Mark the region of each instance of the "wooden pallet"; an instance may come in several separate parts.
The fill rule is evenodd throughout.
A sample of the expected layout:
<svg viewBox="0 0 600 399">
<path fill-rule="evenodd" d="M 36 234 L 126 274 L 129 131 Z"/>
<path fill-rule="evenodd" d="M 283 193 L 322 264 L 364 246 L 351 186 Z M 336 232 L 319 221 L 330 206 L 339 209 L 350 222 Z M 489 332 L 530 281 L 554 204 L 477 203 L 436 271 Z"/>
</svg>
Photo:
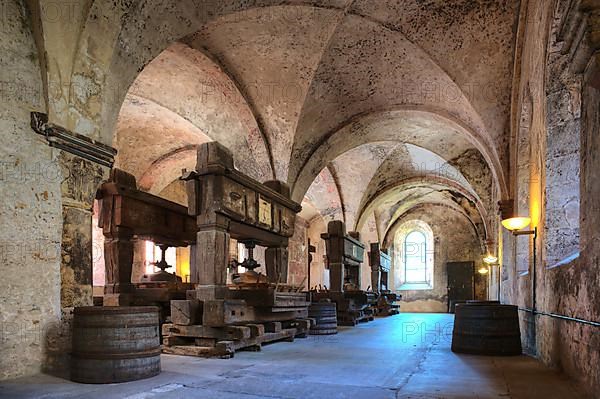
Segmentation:
<svg viewBox="0 0 600 399">
<path fill-rule="evenodd" d="M 385 317 L 388 316 L 396 315 L 400 313 L 399 310 L 400 306 L 395 304 L 391 304 L 387 306 L 382 306 L 377 308 L 377 316 Z"/>
<path fill-rule="evenodd" d="M 163 325 L 163 344 L 162 353 L 189 356 L 228 358 L 232 358 L 236 351 L 243 350 L 260 351 L 263 344 L 279 341 L 293 342 L 295 338 L 306 338 L 311 325 L 311 319 L 299 319 L 286 322 L 273 322 L 221 327 L 207 327 L 199 325 L 187 326 L 168 324 Z"/>
<path fill-rule="evenodd" d="M 346 311 L 338 312 L 338 325 L 343 326 L 356 326 L 358 323 L 371 321 L 375 320 L 373 315 L 362 310 L 351 310 Z"/>
</svg>

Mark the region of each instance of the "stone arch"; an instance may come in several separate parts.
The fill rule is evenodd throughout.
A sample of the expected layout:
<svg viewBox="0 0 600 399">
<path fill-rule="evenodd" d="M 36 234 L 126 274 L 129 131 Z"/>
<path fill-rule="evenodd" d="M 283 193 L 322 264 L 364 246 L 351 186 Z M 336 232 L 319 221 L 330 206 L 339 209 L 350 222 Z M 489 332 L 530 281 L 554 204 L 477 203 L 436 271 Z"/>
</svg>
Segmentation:
<svg viewBox="0 0 600 399">
<path fill-rule="evenodd" d="M 381 141 L 393 141 L 404 142 L 428 149 L 445 159 L 451 158 L 440 153 L 439 143 L 426 143 L 427 137 L 420 136 L 414 132 L 423 123 L 428 124 L 432 132 L 446 131 L 446 135 L 437 140 L 443 142 L 457 141 L 457 137 L 461 137 L 465 146 L 475 145 L 482 154 L 492 172 L 495 184 L 504 197 L 507 193 L 507 189 L 498 155 L 494 148 L 486 145 L 482 136 L 451 116 L 445 115 L 439 110 L 435 111 L 417 107 L 399 106 L 364 115 L 358 115 L 347 121 L 340 127 L 326 135 L 326 137 L 308 157 L 297 173 L 296 177 L 289 181 L 292 187 L 293 198 L 296 198 L 305 192 L 317 173 L 329 162 L 345 152 L 360 145 L 370 142 Z M 398 122 L 399 126 L 393 125 L 394 121 Z M 383 122 L 383 128 L 378 129 Z"/>
<path fill-rule="evenodd" d="M 490 229 L 487 215 L 487 211 L 477 196 L 466 188 L 451 180 L 443 178 L 439 176 L 417 176 L 400 181 L 383 188 L 370 198 L 364 200 L 359 211 L 355 228 L 360 231 L 365 221 L 365 215 L 367 215 L 380 205 L 382 201 L 385 197 L 399 193 L 413 187 L 431 187 L 437 190 L 448 190 L 459 194 L 475 205 L 481 221 L 483 230 L 479 233 L 483 235 L 482 240 L 487 236 Z M 386 234 L 390 227 L 388 227 L 383 234 Z M 475 224 L 471 218 L 469 218 L 471 223 Z"/>
</svg>

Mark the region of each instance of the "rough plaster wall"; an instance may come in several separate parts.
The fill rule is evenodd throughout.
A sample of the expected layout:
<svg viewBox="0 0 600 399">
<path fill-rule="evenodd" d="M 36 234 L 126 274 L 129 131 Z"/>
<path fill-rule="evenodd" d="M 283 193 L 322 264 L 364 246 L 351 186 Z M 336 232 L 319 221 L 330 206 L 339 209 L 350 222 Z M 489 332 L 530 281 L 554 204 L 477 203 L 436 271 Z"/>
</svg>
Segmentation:
<svg viewBox="0 0 600 399">
<path fill-rule="evenodd" d="M 355 116 L 368 114 L 396 104 L 416 104 L 431 109 L 440 109 L 459 117 L 472 127 L 483 130 L 482 122 L 455 83 L 431 60 L 423 50 L 408 40 L 399 32 L 390 30 L 371 19 L 360 18 L 349 14 L 340 24 L 328 47 L 316 72 L 299 120 L 294 145 L 294 157 L 290 166 L 290 173 L 293 178 L 303 160 L 307 159 L 320 141 L 330 132 L 334 132 Z M 406 87 L 414 87 L 416 82 L 435 82 L 460 94 L 452 100 L 441 96 L 425 96 L 413 95 Z"/>
<path fill-rule="evenodd" d="M 119 162 L 132 163 L 132 173 L 144 173 L 151 163 L 157 161 L 160 157 L 191 144 L 199 144 L 213 139 L 224 145 L 234 153 L 236 165 L 243 172 L 260 181 L 269 180 L 273 178 L 266 146 L 252 111 L 247 102 L 225 71 L 203 53 L 180 43 L 174 43 L 149 63 L 133 83 L 121 108 L 117 128 L 116 147 L 128 151 L 119 155 Z M 144 143 L 135 147 L 127 146 L 130 142 Z M 138 156 L 142 150 L 144 157 Z"/>
<path fill-rule="evenodd" d="M 392 247 L 393 270 L 390 277 L 392 289 L 403 295 L 401 303 L 401 310 L 405 312 L 447 312 L 447 273 L 446 262 L 474 261 L 476 271 L 481 264 L 481 251 L 478 239 L 472 227 L 465 217 L 457 212 L 450 210 L 446 207 L 429 204 L 424 204 L 423 206 L 408 213 L 404 216 L 390 233 L 390 238 L 394 236 L 404 221 L 419 220 L 428 224 L 433 231 L 434 241 L 434 288 L 430 290 L 404 290 L 400 291 L 395 282 L 400 266 L 397 261 L 397 252 L 402 249 Z M 483 287 L 486 286 L 487 281 L 478 280 L 476 290 L 479 299 L 484 299 L 486 295 Z"/>
<path fill-rule="evenodd" d="M 62 219 L 60 185 L 63 178 L 58 158 L 60 151 L 50 149 L 41 137 L 35 134 L 29 126 L 31 110 L 42 111 L 44 106 L 37 52 L 29 26 L 29 18 L 23 2 L 2 0 L 0 6 L 4 13 L 0 33 L 0 130 L 2 138 L 0 142 L 0 198 L 0 249 L 3 280 L 0 298 L 0 380 L 41 371 L 47 351 L 51 350 L 55 342 L 47 338 L 60 320 L 60 278 Z"/>
<path fill-rule="evenodd" d="M 290 239 L 288 249 L 289 253 L 288 264 L 288 284 L 292 285 L 296 287 L 302 286 L 303 289 L 306 289 L 308 282 L 307 269 L 308 271 L 308 236 L 307 232 L 308 228 L 308 223 L 300 217 L 296 218 L 294 235 Z"/>
<path fill-rule="evenodd" d="M 599 219 L 598 193 L 598 159 L 600 123 L 599 119 L 600 95 L 597 90 L 586 84 L 586 73 L 583 77 L 564 67 L 566 60 L 559 52 L 566 43 L 555 41 L 559 20 L 569 9 L 570 2 L 557 2 L 557 10 L 553 8 L 554 2 L 534 1 L 529 6 L 528 31 L 524 45 L 524 63 L 521 67 L 522 83 L 517 109 L 527 109 L 529 100 L 533 105 L 533 126 L 539 116 L 543 118 L 542 129 L 532 128 L 531 147 L 546 142 L 546 147 L 541 149 L 541 158 L 531 156 L 529 169 L 545 169 L 545 177 L 539 182 L 546 196 L 540 219 L 537 271 L 537 309 L 542 312 L 559 314 L 595 321 L 600 320 L 599 278 L 600 274 L 598 236 Z M 527 313 L 521 313 L 520 321 L 523 345 L 526 351 L 537 356 L 548 365 L 561 368 L 595 394 L 600 388 L 600 345 L 597 328 L 541 315 L 533 317 Z M 519 276 L 518 271 L 519 254 L 515 252 L 515 238 L 505 232 L 503 236 L 503 278 L 502 293 L 503 301 L 525 307 L 532 307 L 532 289 L 529 275 Z M 568 203 L 580 196 L 580 256 L 556 265 L 556 261 L 563 259 L 578 246 L 573 240 L 577 223 L 568 223 Z M 517 175 L 516 183 L 529 188 L 528 194 L 535 193 L 537 181 L 524 174 Z M 588 67 L 588 74 L 600 76 L 597 61 Z M 522 201 L 526 193 L 526 189 L 517 191 L 517 200 Z M 544 118 L 544 113 L 534 107 L 547 107 L 548 116 Z M 528 92 L 532 95 L 531 101 L 523 93 Z M 575 209 L 571 216 L 577 218 Z M 581 135 L 581 146 L 577 143 Z"/>
<path fill-rule="evenodd" d="M 390 154 L 398 144 L 394 142 L 376 142 L 359 146 L 341 155 L 332 162 L 330 168 L 334 169 L 340 188 L 340 195 L 344 202 L 344 216 L 348 229 L 355 229 L 361 200 L 365 192 L 372 183 L 370 183 L 382 163 Z M 355 184 L 358 182 L 364 182 L 369 184 Z"/>
<path fill-rule="evenodd" d="M 458 157 L 447 162 L 456 167 L 473 188 L 481 200 L 484 207 L 487 211 L 490 219 L 494 217 L 495 213 L 493 213 L 495 196 L 494 191 L 493 177 L 487 164 L 481 153 L 473 149 L 469 149 Z"/>
<path fill-rule="evenodd" d="M 371 213 L 371 216 L 363 226 L 359 236 L 361 242 L 365 245 L 364 260 L 361 266 L 361 290 L 367 290 L 370 286 L 370 290 L 373 290 L 371 276 L 371 268 L 369 262 L 369 257 L 368 253 L 370 250 L 370 244 L 379 242 L 379 236 L 375 219 L 375 215 Z"/>
<path fill-rule="evenodd" d="M 328 221 L 335 220 L 343 220 L 344 215 L 342 202 L 336 181 L 330 169 L 325 167 L 318 176 L 317 176 L 307 192 L 305 197 L 308 202 L 314 205 L 319 214 Z"/>
<path fill-rule="evenodd" d="M 396 29 L 403 33 L 408 39 L 417 44 L 448 74 L 456 85 L 461 88 L 472 105 L 481 116 L 502 155 L 507 149 L 507 141 L 504 133 L 508 122 L 507 114 L 510 107 L 510 97 L 514 41 L 512 39 L 517 18 L 519 1 L 493 0 L 488 1 L 462 0 L 449 1 L 445 0 L 383 0 L 374 2 L 370 0 L 360 0 L 353 3 L 351 11 L 374 18 L 392 29 Z M 440 81 L 430 82 L 423 81 L 421 90 L 426 90 L 434 97 L 456 98 L 456 93 Z"/>
<path fill-rule="evenodd" d="M 99 207 L 99 201 L 94 201 L 92 220 L 92 257 L 93 267 L 92 278 L 93 286 L 99 288 L 94 288 L 94 295 L 99 295 L 103 294 L 103 287 L 105 283 L 105 270 L 104 247 L 104 237 L 102 229 L 98 227 Z"/>
<path fill-rule="evenodd" d="M 188 203 L 187 193 L 186 189 L 185 182 L 180 180 L 175 180 L 168 185 L 157 195 L 160 197 L 187 207 Z"/>
<path fill-rule="evenodd" d="M 308 237 L 312 245 L 316 246 L 316 252 L 312 255 L 313 259 L 311 265 L 311 275 L 310 284 L 311 288 L 319 285 L 323 286 L 324 285 L 329 288 L 329 270 L 325 268 L 325 262 L 324 258 L 326 255 L 325 241 L 321 239 L 321 234 L 327 232 L 327 223 L 321 216 L 315 216 L 310 222 L 307 232 Z"/>
<path fill-rule="evenodd" d="M 208 25 L 186 41 L 196 48 L 203 48 L 215 56 L 240 83 L 242 91 L 251 105 L 271 145 L 277 179 L 285 181 L 287 177 L 298 116 L 300 112 L 315 70 L 321 59 L 321 55 L 335 29 L 337 23 L 341 16 L 336 9 L 295 7 L 293 11 L 285 6 L 252 10 L 241 14 L 230 15 Z"/>
</svg>

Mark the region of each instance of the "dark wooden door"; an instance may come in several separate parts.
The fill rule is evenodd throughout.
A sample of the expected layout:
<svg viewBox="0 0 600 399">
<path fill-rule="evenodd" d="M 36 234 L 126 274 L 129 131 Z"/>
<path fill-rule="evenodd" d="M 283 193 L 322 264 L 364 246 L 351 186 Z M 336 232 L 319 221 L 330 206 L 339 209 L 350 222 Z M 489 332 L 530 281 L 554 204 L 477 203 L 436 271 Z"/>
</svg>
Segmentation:
<svg viewBox="0 0 600 399">
<path fill-rule="evenodd" d="M 474 283 L 474 262 L 447 262 L 448 284 L 448 308 L 450 313 L 454 313 L 454 307 L 456 303 L 462 301 L 473 300 L 475 296 Z"/>
</svg>

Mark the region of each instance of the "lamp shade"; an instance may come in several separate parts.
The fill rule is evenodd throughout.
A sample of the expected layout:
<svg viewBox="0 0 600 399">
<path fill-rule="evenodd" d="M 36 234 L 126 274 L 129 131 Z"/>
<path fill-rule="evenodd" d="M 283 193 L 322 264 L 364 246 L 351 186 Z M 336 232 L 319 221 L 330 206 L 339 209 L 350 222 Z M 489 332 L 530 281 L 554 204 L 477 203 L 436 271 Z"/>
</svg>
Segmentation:
<svg viewBox="0 0 600 399">
<path fill-rule="evenodd" d="M 487 255 L 487 256 L 483 258 L 483 261 L 487 264 L 495 264 L 498 260 L 498 258 L 490 254 Z"/>
<path fill-rule="evenodd" d="M 502 220 L 502 225 L 507 229 L 511 231 L 515 231 L 520 230 L 530 225 L 531 223 L 531 218 L 527 217 L 514 217 L 508 219 Z"/>
<path fill-rule="evenodd" d="M 487 267 L 482 267 L 477 271 L 480 272 L 478 273 L 483 275 L 488 274 L 489 270 Z"/>
</svg>

